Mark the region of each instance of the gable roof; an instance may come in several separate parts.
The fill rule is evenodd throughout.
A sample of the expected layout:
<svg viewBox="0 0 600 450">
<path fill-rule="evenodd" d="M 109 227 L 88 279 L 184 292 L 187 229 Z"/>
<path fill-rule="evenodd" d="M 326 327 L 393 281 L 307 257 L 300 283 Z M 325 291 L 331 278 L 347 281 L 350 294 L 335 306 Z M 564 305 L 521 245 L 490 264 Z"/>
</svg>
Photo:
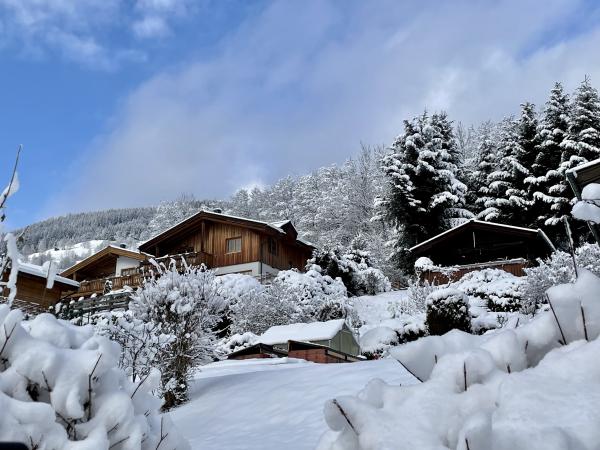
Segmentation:
<svg viewBox="0 0 600 450">
<path fill-rule="evenodd" d="M 147 259 L 147 255 L 139 251 L 126 249 L 112 245 L 108 245 L 101 250 L 91 255 L 68 268 L 61 273 L 61 276 L 68 277 L 74 273 L 98 261 L 108 255 L 122 256 L 127 257 L 141 261 Z"/>
<path fill-rule="evenodd" d="M 19 272 L 34 276 L 43 278 L 47 280 L 47 273 L 42 266 L 34 265 L 36 264 L 27 263 L 19 261 L 18 266 Z M 57 274 L 54 279 L 55 282 L 71 286 L 77 288 L 79 287 L 79 283 L 73 280 L 64 277 Z"/>
<path fill-rule="evenodd" d="M 215 212 L 213 211 L 201 210 L 164 231 L 156 235 L 138 246 L 141 251 L 151 251 L 153 246 L 163 241 L 195 227 L 202 219 L 217 222 L 233 223 L 252 229 L 274 233 L 284 236 L 287 234 L 283 227 L 291 227 L 297 233 L 293 225 L 290 220 L 274 222 L 268 222 Z M 314 248 L 313 245 L 296 238 L 296 242 L 308 247 Z"/>
<path fill-rule="evenodd" d="M 338 332 L 342 330 L 345 324 L 345 319 L 338 319 L 324 322 L 302 323 L 291 324 L 289 325 L 274 326 L 268 329 L 264 334 L 260 336 L 257 342 L 270 345 L 286 343 L 291 340 L 296 341 L 319 341 L 332 339 Z"/>
<path fill-rule="evenodd" d="M 408 249 L 414 253 L 420 253 L 427 250 L 435 245 L 457 235 L 461 232 L 468 228 L 472 228 L 485 231 L 502 231 L 508 234 L 533 238 L 538 237 L 545 241 L 548 246 L 554 251 L 555 247 L 544 232 L 540 229 L 533 229 L 503 224 L 472 219 L 439 234 Z"/>
</svg>

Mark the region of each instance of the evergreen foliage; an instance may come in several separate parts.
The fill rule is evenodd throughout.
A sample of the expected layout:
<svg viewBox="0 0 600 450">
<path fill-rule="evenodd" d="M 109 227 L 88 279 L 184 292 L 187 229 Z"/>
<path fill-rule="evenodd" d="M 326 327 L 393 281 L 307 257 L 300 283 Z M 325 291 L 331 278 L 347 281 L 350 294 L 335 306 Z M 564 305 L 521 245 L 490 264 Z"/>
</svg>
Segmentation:
<svg viewBox="0 0 600 450">
<path fill-rule="evenodd" d="M 428 331 L 430 335 L 442 335 L 453 329 L 456 329 L 467 332 L 471 332 L 471 326 L 468 301 L 467 296 L 459 290 L 451 288 L 447 288 L 434 291 L 427 297 L 426 318 L 426 323 Z"/>
</svg>

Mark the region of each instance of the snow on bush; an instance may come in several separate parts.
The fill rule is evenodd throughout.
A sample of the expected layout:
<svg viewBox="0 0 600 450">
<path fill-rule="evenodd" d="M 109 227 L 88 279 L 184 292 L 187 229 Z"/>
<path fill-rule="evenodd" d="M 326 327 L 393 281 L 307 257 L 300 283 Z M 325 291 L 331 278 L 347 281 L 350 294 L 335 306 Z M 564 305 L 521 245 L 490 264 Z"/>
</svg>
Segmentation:
<svg viewBox="0 0 600 450">
<path fill-rule="evenodd" d="M 562 251 L 556 251 L 547 259 L 538 259 L 538 265 L 534 267 L 530 267 L 525 269 L 527 277 L 523 286 L 523 312 L 530 313 L 534 313 L 540 304 L 545 302 L 545 293 L 547 289 L 554 285 L 572 282 L 575 280 L 575 272 L 571 255 Z M 586 243 L 575 250 L 575 256 L 578 267 L 582 267 L 597 275 L 600 275 L 600 247 L 596 244 L 590 244 Z"/>
<path fill-rule="evenodd" d="M 258 337 L 257 335 L 251 332 L 247 332 L 242 334 L 235 334 L 227 338 L 222 339 L 219 344 L 220 351 L 225 354 L 231 353 L 253 345 L 257 341 Z"/>
<path fill-rule="evenodd" d="M 467 296 L 459 290 L 451 288 L 444 288 L 435 291 L 428 295 L 426 303 L 426 323 L 429 334 L 434 335 L 440 335 L 454 329 L 470 332 L 471 326 L 469 308 L 469 304 Z"/>
<path fill-rule="evenodd" d="M 399 344 L 413 341 L 426 335 L 427 331 L 425 323 L 425 314 L 421 313 L 413 315 L 405 314 L 394 318 L 383 320 L 379 327 L 372 327 L 365 330 L 361 328 L 360 339 L 361 350 L 364 355 L 371 358 L 387 356 L 390 349 Z M 389 331 L 393 332 L 393 336 Z"/>
<path fill-rule="evenodd" d="M 386 292 L 391 290 L 391 284 L 388 278 L 384 275 L 382 271 L 371 266 L 370 257 L 368 252 L 356 249 L 351 249 L 345 252 L 339 247 L 327 248 L 314 252 L 313 258 L 308 261 L 307 268 L 311 270 L 317 270 L 333 279 L 341 279 L 347 290 L 349 296 L 374 295 L 381 292 Z"/>
<path fill-rule="evenodd" d="M 406 310 L 401 311 L 407 313 L 420 312 L 424 312 L 426 308 L 426 303 L 428 295 L 438 288 L 427 281 L 422 282 L 418 279 L 410 279 L 408 285 L 408 295 L 407 302 L 400 306 Z"/>
<path fill-rule="evenodd" d="M 369 358 L 377 358 L 386 354 L 391 347 L 398 345 L 399 341 L 399 337 L 395 330 L 386 326 L 380 326 L 371 329 L 361 336 L 360 337 L 360 341 L 361 353 Z"/>
<path fill-rule="evenodd" d="M 319 446 L 321 450 L 396 449 L 525 450 L 551 450 L 596 449 L 600 438 L 598 404 L 600 400 L 600 366 L 596 362 L 600 349 L 600 304 L 598 297 L 600 278 L 581 268 L 579 279 L 572 283 L 551 288 L 548 292 L 556 316 L 550 311 L 544 311 L 519 328 L 505 328 L 480 336 L 454 330 L 442 336 L 429 336 L 391 350 L 392 355 L 423 383 L 412 386 L 402 387 L 390 385 L 375 379 L 356 397 L 346 396 L 326 403 L 325 418 L 331 430 L 324 435 Z"/>
<path fill-rule="evenodd" d="M 235 334 L 250 332 L 257 334 L 261 334 L 272 326 L 306 322 L 323 321 L 344 318 L 352 325 L 358 320 L 356 314 L 348 300 L 345 285 L 338 279 L 334 279 L 321 273 L 319 268 L 315 266 L 303 274 L 295 270 L 281 271 L 269 286 L 247 290 L 234 299 L 229 299 L 229 317 L 231 321 L 231 332 Z"/>
<path fill-rule="evenodd" d="M 218 293 L 214 272 L 207 270 L 202 266 L 197 268 L 187 268 L 180 273 L 173 263 L 169 270 L 163 270 L 159 277 L 146 280 L 132 297 L 129 307 L 134 317 L 151 325 L 156 340 L 167 340 L 160 348 L 156 361 L 161 374 L 160 392 L 165 400 L 164 408 L 167 409 L 187 401 L 188 396 L 188 383 L 195 368 L 214 359 L 216 355 L 216 336 L 215 329 L 225 305 Z"/>
<path fill-rule="evenodd" d="M 92 327 L 80 327 L 55 319 L 51 314 L 41 314 L 25 326 L 22 322 L 22 313 L 18 310 L 11 311 L 7 305 L 0 305 L 0 375 L 0 441 L 20 441 L 33 448 L 62 449 L 124 449 L 189 448 L 174 429 L 168 417 L 159 415 L 161 401 L 148 392 L 154 387 L 152 378 L 146 378 L 143 382 L 133 383 L 117 366 L 119 358 L 119 346 L 105 337 L 95 335 Z"/>
<path fill-rule="evenodd" d="M 470 296 L 483 299 L 486 303 L 489 310 L 497 312 L 511 312 L 520 311 L 522 302 L 524 278 L 518 277 L 500 269 L 484 269 L 477 271 L 469 272 L 456 282 L 452 283 L 452 287 L 457 289 Z"/>
</svg>

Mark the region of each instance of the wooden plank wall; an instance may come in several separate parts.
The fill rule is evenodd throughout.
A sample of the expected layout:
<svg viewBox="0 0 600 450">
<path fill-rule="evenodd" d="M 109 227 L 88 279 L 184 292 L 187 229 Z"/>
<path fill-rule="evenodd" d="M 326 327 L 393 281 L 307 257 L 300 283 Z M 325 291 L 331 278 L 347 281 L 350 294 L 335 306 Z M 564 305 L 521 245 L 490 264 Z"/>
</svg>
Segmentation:
<svg viewBox="0 0 600 450">
<path fill-rule="evenodd" d="M 46 281 L 45 279 L 34 277 L 27 274 L 19 273 L 17 281 L 17 299 L 28 302 L 35 303 L 46 309 L 51 305 L 54 305 L 61 297 L 62 292 L 60 287 L 55 282 L 53 289 L 47 289 L 44 295 L 44 291 Z M 7 297 L 9 293 L 8 289 L 4 289 L 0 294 Z"/>
<path fill-rule="evenodd" d="M 519 277 L 525 276 L 524 268 L 527 267 L 527 263 L 521 262 L 507 262 L 509 263 L 499 265 L 497 264 L 491 265 L 487 267 L 484 263 L 477 267 L 461 268 L 453 272 L 446 274 L 441 272 L 428 270 L 421 273 L 420 277 L 421 281 L 426 281 L 433 285 L 447 284 L 451 281 L 456 281 L 462 278 L 467 273 L 488 268 L 500 269 Z"/>
</svg>

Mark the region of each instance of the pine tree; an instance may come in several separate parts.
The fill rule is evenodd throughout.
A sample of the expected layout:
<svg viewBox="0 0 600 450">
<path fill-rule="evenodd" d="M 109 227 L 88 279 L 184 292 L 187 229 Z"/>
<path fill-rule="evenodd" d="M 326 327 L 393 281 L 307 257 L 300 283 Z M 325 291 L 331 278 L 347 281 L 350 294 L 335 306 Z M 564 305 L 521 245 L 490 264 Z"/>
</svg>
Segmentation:
<svg viewBox="0 0 600 450">
<path fill-rule="evenodd" d="M 509 200 L 508 219 L 508 223 L 515 225 L 530 227 L 534 221 L 536 214 L 534 210 L 533 191 L 531 186 L 527 181 L 536 157 L 537 139 L 536 141 L 538 124 L 535 111 L 535 106 L 531 103 L 527 102 L 521 105 L 521 115 L 517 125 L 517 145 L 513 147 L 512 153 L 510 156 L 510 163 L 512 167 L 511 176 L 511 182 L 512 186 L 508 188 L 506 194 Z"/>
<path fill-rule="evenodd" d="M 483 123 L 479 128 L 477 134 L 477 160 L 474 170 L 469 172 L 467 178 L 468 182 L 467 205 L 471 210 L 479 215 L 485 209 L 485 205 L 490 199 L 490 188 L 488 184 L 488 178 L 498 165 L 498 150 L 495 135 L 496 127 L 492 122 L 488 121 Z"/>
<path fill-rule="evenodd" d="M 519 144 L 518 139 L 518 124 L 512 116 L 504 119 L 500 125 L 500 131 L 498 147 L 498 155 L 496 169 L 489 174 L 487 180 L 488 189 L 483 211 L 478 215 L 485 220 L 509 224 L 512 223 L 513 208 L 509 199 L 508 191 L 514 188 L 514 174 L 513 157 L 518 151 Z"/>
<path fill-rule="evenodd" d="M 550 97 L 546 105 L 540 125 L 537 138 L 538 142 L 537 155 L 531 169 L 531 175 L 527 181 L 534 191 L 535 208 L 538 213 L 536 223 L 538 227 L 543 227 L 554 241 L 562 234 L 562 226 L 558 227 L 563 216 L 568 213 L 569 207 L 570 188 L 567 184 L 564 175 L 560 173 L 559 168 L 561 161 L 562 149 L 561 145 L 566 138 L 569 125 L 569 99 L 560 83 L 556 83 L 551 91 Z"/>
<path fill-rule="evenodd" d="M 596 159 L 600 157 L 600 101 L 598 92 L 595 88 L 591 86 L 589 78 L 586 77 L 577 90 L 574 100 L 567 138 L 562 142 L 562 148 L 566 151 L 563 160 L 563 166 L 567 166 L 571 168 L 583 163 Z"/>
<path fill-rule="evenodd" d="M 455 162 L 457 152 L 449 124 L 445 115 L 436 114 L 431 118 L 426 113 L 410 121 L 405 121 L 405 132 L 394 143 L 389 154 L 384 157 L 383 166 L 389 181 L 389 190 L 384 202 L 388 219 L 398 228 L 398 239 L 395 245 L 399 264 L 405 270 L 411 270 L 410 258 L 406 255 L 408 248 L 445 230 L 451 225 L 451 219 L 456 217 L 456 208 L 460 208 L 464 202 L 465 185 L 456 178 L 457 168 Z"/>
</svg>

